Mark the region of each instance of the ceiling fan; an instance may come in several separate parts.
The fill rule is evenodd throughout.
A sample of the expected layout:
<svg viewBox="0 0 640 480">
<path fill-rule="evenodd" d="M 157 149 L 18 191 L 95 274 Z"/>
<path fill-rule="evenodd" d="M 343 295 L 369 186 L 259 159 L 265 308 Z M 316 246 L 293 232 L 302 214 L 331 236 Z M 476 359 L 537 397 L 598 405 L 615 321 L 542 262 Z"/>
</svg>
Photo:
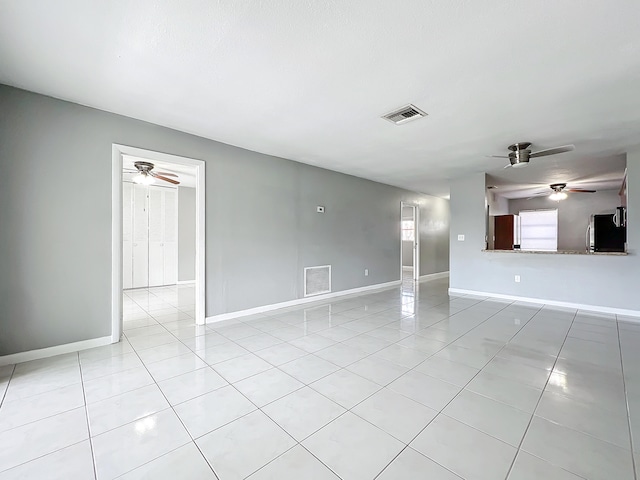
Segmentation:
<svg viewBox="0 0 640 480">
<path fill-rule="evenodd" d="M 507 148 L 511 151 L 507 156 L 501 155 L 492 155 L 489 157 L 498 158 L 508 158 L 510 162 L 504 168 L 514 167 L 515 168 L 520 168 L 528 166 L 530 158 L 533 158 L 558 154 L 571 151 L 575 149 L 574 145 L 566 145 L 533 152 L 529 148 L 532 144 L 529 142 L 519 142 L 511 145 Z"/>
<path fill-rule="evenodd" d="M 575 188 L 567 188 L 567 183 L 558 183 L 549 185 L 552 191 L 549 195 L 549 199 L 556 201 L 564 200 L 568 197 L 567 193 L 596 193 L 596 190 L 592 190 Z M 534 198 L 537 196 L 548 195 L 548 192 L 543 192 L 528 198 L 529 199 Z"/>
<path fill-rule="evenodd" d="M 178 177 L 177 175 L 169 172 L 157 172 L 153 171 L 154 167 L 154 164 L 146 161 L 137 161 L 133 163 L 136 170 L 126 169 L 133 173 L 137 171 L 139 173 L 133 179 L 134 182 L 138 184 L 149 185 L 155 183 L 155 179 L 161 180 L 179 186 L 180 182 L 167 177 Z"/>
</svg>

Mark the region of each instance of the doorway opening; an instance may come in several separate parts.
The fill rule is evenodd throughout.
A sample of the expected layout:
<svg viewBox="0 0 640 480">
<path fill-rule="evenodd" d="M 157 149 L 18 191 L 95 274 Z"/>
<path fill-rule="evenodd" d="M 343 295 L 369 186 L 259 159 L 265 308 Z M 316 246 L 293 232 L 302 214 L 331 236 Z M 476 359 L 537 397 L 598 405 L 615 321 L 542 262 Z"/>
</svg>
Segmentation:
<svg viewBox="0 0 640 480">
<path fill-rule="evenodd" d="M 419 280 L 419 226 L 419 210 L 418 205 L 409 203 L 401 202 L 401 277 L 403 281 L 410 281 L 414 282 Z"/>
<path fill-rule="evenodd" d="M 125 328 L 124 317 L 127 321 L 126 328 L 143 327 L 164 324 L 179 327 L 188 323 L 201 325 L 205 323 L 204 233 L 205 229 L 205 166 L 203 161 L 113 144 L 112 184 L 112 342 L 119 341 Z"/>
</svg>

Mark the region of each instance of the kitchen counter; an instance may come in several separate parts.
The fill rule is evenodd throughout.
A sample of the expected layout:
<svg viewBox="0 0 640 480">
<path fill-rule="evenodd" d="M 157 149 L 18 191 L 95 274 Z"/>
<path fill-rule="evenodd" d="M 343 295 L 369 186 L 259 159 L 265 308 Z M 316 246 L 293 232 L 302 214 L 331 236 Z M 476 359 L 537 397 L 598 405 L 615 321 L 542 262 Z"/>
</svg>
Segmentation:
<svg viewBox="0 0 640 480">
<path fill-rule="evenodd" d="M 483 252 L 507 253 L 526 254 L 551 254 L 555 255 L 559 254 L 572 255 L 599 256 L 628 256 L 627 252 L 591 252 L 571 250 L 548 251 L 526 250 L 492 250 L 484 249 Z"/>
</svg>

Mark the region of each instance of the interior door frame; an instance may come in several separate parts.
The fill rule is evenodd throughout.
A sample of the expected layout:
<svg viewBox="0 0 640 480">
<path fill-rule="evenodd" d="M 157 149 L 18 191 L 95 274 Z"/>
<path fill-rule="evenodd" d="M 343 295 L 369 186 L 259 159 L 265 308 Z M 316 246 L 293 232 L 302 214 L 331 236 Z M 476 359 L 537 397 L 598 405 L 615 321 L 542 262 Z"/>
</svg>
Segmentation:
<svg viewBox="0 0 640 480">
<path fill-rule="evenodd" d="M 127 155 L 145 158 L 155 161 L 191 166 L 196 168 L 196 234 L 195 289 L 196 296 L 195 311 L 196 324 L 205 325 L 205 218 L 205 161 L 163 153 L 115 143 L 112 146 L 112 264 L 111 287 L 111 312 L 112 324 L 111 339 L 113 344 L 119 342 L 123 332 L 123 307 L 122 303 L 123 271 L 123 233 L 122 229 L 123 215 L 122 210 L 123 206 L 122 187 L 123 177 L 122 173 L 123 165 L 123 155 Z"/>
<path fill-rule="evenodd" d="M 419 205 L 415 203 L 406 202 L 402 201 L 400 208 L 400 220 L 402 223 L 403 217 L 403 213 L 404 207 L 409 207 L 413 209 L 414 231 L 413 254 L 413 281 L 419 281 L 420 275 L 420 239 L 419 226 L 420 222 L 419 217 L 420 212 Z M 401 229 L 400 236 L 400 255 L 401 277 L 401 281 L 403 278 L 403 268 L 402 253 L 403 246 L 402 233 L 402 224 L 400 224 Z"/>
</svg>

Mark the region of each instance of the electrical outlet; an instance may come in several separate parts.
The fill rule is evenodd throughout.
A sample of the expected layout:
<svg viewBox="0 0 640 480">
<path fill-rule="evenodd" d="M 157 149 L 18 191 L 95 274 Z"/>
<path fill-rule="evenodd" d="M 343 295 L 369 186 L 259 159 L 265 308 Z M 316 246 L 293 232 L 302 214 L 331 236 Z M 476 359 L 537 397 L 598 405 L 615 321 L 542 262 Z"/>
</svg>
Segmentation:
<svg viewBox="0 0 640 480">
<path fill-rule="evenodd" d="M 515 275 L 515 281 L 516 283 L 520 283 L 521 282 L 521 278 L 520 275 Z"/>
<path fill-rule="evenodd" d="M 364 275 L 367 276 L 369 275 L 369 270 L 367 269 L 364 270 Z"/>
<path fill-rule="evenodd" d="M 457 237 L 458 241 L 465 241 L 465 236 L 463 233 L 462 235 L 458 235 Z"/>
<path fill-rule="evenodd" d="M 325 207 L 323 206 L 317 206 L 317 213 L 324 213 L 325 211 Z"/>
</svg>

